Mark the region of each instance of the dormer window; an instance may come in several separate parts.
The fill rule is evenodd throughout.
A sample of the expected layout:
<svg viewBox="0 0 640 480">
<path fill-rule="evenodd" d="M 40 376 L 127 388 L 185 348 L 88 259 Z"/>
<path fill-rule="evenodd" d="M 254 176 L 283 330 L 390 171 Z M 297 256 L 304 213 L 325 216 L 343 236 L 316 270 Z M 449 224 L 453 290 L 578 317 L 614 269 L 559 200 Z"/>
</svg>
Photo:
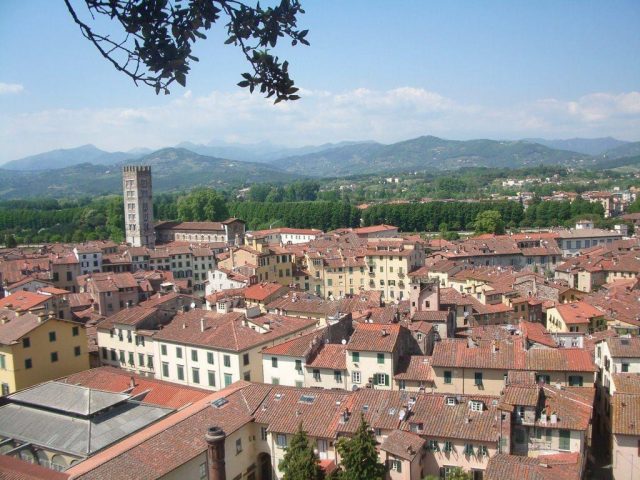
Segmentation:
<svg viewBox="0 0 640 480">
<path fill-rule="evenodd" d="M 469 404 L 470 410 L 476 412 L 481 412 L 484 410 L 484 406 L 483 402 L 475 400 L 473 400 L 469 402 Z"/>
<path fill-rule="evenodd" d="M 446 397 L 446 405 L 456 405 L 457 403 L 456 398 L 454 397 Z"/>
</svg>

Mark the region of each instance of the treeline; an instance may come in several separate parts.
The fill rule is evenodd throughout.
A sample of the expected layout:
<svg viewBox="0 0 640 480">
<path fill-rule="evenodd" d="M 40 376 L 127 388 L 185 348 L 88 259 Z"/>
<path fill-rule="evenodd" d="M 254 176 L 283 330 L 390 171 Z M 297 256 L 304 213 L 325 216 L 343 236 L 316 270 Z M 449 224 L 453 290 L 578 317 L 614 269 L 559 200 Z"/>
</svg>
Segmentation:
<svg viewBox="0 0 640 480">
<path fill-rule="evenodd" d="M 295 228 L 313 228 L 326 231 L 343 227 L 357 227 L 360 223 L 360 211 L 349 203 L 339 202 L 317 201 L 313 202 L 233 202 L 229 204 L 229 211 L 231 215 L 247 222 L 247 229 L 265 229 L 285 226 Z"/>
<path fill-rule="evenodd" d="M 598 202 L 592 203 L 579 197 L 572 201 L 542 201 L 538 199 L 533 201 L 526 210 L 520 226 L 531 227 L 568 226 L 573 226 L 576 220 L 582 217 L 589 216 L 595 216 L 601 219 L 604 217 L 604 210 L 602 205 Z"/>
<path fill-rule="evenodd" d="M 7 238 L 14 239 L 18 243 L 73 242 L 111 238 L 115 241 L 122 241 L 124 237 L 124 215 L 122 197 L 100 197 L 92 201 L 82 199 L 69 201 L 48 199 L 41 199 L 10 201 L 0 202 L 0 243 Z"/>
<path fill-rule="evenodd" d="M 254 202 L 286 202 L 309 201 L 315 201 L 318 197 L 318 193 L 320 189 L 320 182 L 309 180 L 294 181 L 286 185 L 276 185 L 265 183 L 259 183 L 252 185 L 247 193 L 247 200 Z"/>
<path fill-rule="evenodd" d="M 362 212 L 362 222 L 366 226 L 384 223 L 398 226 L 401 231 L 410 232 L 448 230 L 452 231 L 467 230 L 473 230 L 478 213 L 488 210 L 494 210 L 499 212 L 505 225 L 512 227 L 518 226 L 523 218 L 524 209 L 520 203 L 511 201 L 457 202 L 441 202 L 437 201 L 426 203 L 386 204 L 371 206 Z"/>
</svg>

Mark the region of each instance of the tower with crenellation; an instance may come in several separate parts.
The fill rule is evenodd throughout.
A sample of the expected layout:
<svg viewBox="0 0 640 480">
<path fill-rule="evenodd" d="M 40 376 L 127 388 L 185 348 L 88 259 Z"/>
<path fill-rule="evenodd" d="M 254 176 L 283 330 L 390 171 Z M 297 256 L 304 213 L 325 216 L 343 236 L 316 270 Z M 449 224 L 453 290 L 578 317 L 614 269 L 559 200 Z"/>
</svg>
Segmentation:
<svg viewBox="0 0 640 480">
<path fill-rule="evenodd" d="M 153 218 L 152 181 L 151 170 L 150 166 L 130 166 L 123 166 L 123 186 L 126 242 L 132 246 L 153 248 L 155 245 L 155 236 Z"/>
</svg>

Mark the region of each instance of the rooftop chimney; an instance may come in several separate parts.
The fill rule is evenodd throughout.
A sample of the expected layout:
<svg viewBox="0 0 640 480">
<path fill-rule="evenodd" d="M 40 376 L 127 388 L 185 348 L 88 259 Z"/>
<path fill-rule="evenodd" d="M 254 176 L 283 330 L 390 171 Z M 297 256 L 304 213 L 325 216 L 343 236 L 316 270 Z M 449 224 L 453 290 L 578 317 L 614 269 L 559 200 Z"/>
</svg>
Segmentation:
<svg viewBox="0 0 640 480">
<path fill-rule="evenodd" d="M 208 466 L 209 480 L 226 480 L 225 457 L 225 443 L 226 433 L 219 427 L 210 427 L 205 435 L 205 439 L 207 443 L 207 462 Z"/>
<path fill-rule="evenodd" d="M 200 320 L 200 326 L 201 332 L 204 332 L 205 330 L 205 320 L 203 316 Z"/>
<path fill-rule="evenodd" d="M 135 380 L 134 376 L 131 376 L 130 379 L 130 387 L 131 389 L 135 388 Z"/>
</svg>

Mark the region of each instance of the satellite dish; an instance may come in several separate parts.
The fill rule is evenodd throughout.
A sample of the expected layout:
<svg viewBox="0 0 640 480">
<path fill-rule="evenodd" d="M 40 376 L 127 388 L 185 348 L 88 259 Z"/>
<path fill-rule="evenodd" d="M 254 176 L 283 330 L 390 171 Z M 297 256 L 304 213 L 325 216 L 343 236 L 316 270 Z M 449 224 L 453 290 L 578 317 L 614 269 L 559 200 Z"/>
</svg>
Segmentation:
<svg viewBox="0 0 640 480">
<path fill-rule="evenodd" d="M 342 339 L 341 343 L 342 345 L 346 345 L 347 342 L 346 339 Z"/>
<path fill-rule="evenodd" d="M 191 309 L 195 309 L 196 307 L 196 303 L 194 302 L 193 301 L 190 305 Z"/>
<path fill-rule="evenodd" d="M 399 417 L 400 421 L 402 421 L 404 420 L 406 415 L 406 411 L 403 409 L 401 409 L 399 413 Z"/>
</svg>

